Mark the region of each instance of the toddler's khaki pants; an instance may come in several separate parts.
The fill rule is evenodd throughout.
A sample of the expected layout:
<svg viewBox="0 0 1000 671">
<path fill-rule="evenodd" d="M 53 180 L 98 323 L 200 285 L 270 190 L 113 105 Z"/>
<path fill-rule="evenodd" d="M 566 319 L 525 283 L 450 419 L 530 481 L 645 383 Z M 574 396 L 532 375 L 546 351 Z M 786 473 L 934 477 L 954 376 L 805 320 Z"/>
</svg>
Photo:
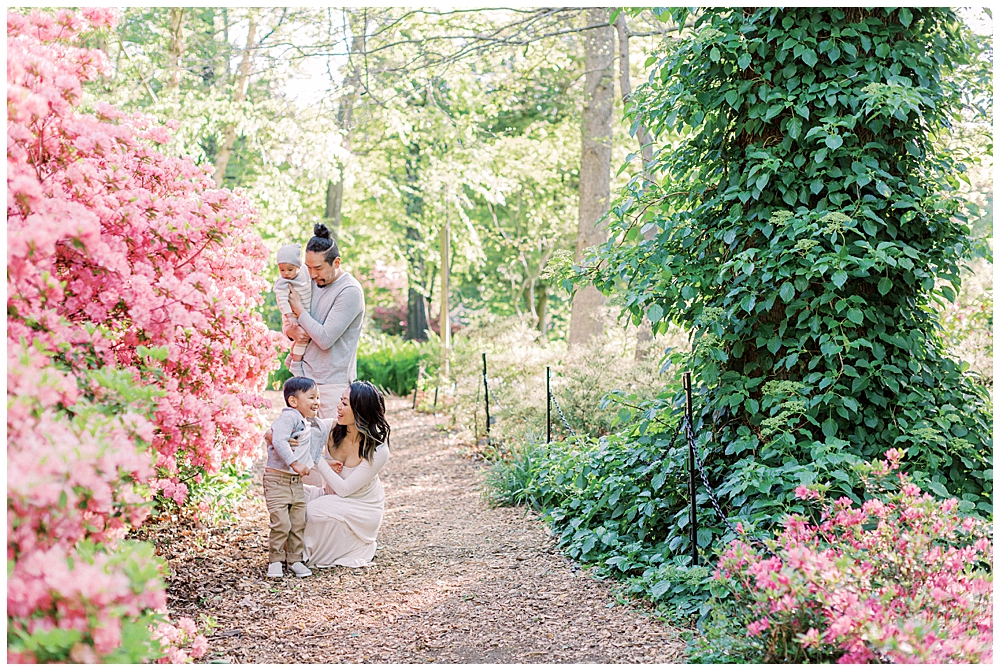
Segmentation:
<svg viewBox="0 0 1000 671">
<path fill-rule="evenodd" d="M 294 563 L 302 560 L 304 548 L 304 532 L 306 521 L 306 501 L 300 476 L 269 471 L 264 472 L 263 482 L 266 504 L 270 519 L 269 550 L 269 563 L 280 562 Z"/>
</svg>

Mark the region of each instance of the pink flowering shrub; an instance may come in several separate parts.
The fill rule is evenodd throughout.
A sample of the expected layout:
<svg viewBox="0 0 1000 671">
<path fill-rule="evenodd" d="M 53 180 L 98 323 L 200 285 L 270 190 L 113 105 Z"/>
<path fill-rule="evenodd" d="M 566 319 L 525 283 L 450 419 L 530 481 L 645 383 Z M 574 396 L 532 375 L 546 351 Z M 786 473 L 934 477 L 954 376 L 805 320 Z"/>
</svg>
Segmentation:
<svg viewBox="0 0 1000 671">
<path fill-rule="evenodd" d="M 245 201 L 215 187 L 204 171 L 187 160 L 164 156 L 155 147 L 168 139 L 166 129 L 98 103 L 95 115 L 79 111 L 83 83 L 97 77 L 107 65 L 103 52 L 75 47 L 83 30 L 107 28 L 115 19 L 110 10 L 86 9 L 8 13 L 7 99 L 7 332 L 8 662 L 130 662 L 163 658 L 175 660 L 204 653 L 205 641 L 193 631 L 174 637 L 156 634 L 150 627 L 167 627 L 162 563 L 149 544 L 124 541 L 125 533 L 146 519 L 155 490 L 182 502 L 188 491 L 181 477 L 217 470 L 222 463 L 254 454 L 262 436 L 256 410 L 263 402 L 259 392 L 274 361 L 274 340 L 254 311 L 261 299 L 265 247 L 250 229 L 251 213 Z"/>
<path fill-rule="evenodd" d="M 247 201 L 215 186 L 207 173 L 189 160 L 162 155 L 155 146 L 168 140 L 167 130 L 140 116 L 128 117 L 108 105 L 96 104 L 96 116 L 77 111 L 83 82 L 95 78 L 107 66 L 103 52 L 71 46 L 90 19 L 97 28 L 111 20 L 106 12 L 91 10 L 81 16 L 62 11 L 53 16 L 37 10 L 26 16 L 11 11 L 8 15 L 8 342 L 37 341 L 73 371 L 97 367 L 120 367 L 165 392 L 155 405 L 152 444 L 161 474 L 156 487 L 163 489 L 186 466 L 215 471 L 224 462 L 256 453 L 262 435 L 256 410 L 264 403 L 259 393 L 275 361 L 276 340 L 255 312 L 262 300 L 267 249 L 250 227 L 252 214 Z M 185 488 L 174 486 L 169 495 L 183 501 Z"/>
<path fill-rule="evenodd" d="M 819 488 L 802 487 L 797 493 L 804 500 L 816 500 L 821 507 L 817 524 L 799 515 L 790 516 L 776 540 L 768 542 L 775 556 L 768 556 L 741 540 L 734 541 L 720 559 L 715 577 L 729 585 L 740 620 L 765 661 L 812 661 L 922 663 L 990 663 L 992 659 L 992 548 L 990 527 L 980 519 L 958 516 L 956 499 L 941 501 L 923 492 L 897 469 L 902 452 L 890 449 L 885 460 L 867 466 L 863 479 L 872 497 L 859 507 L 845 497 L 828 503 Z"/>
</svg>

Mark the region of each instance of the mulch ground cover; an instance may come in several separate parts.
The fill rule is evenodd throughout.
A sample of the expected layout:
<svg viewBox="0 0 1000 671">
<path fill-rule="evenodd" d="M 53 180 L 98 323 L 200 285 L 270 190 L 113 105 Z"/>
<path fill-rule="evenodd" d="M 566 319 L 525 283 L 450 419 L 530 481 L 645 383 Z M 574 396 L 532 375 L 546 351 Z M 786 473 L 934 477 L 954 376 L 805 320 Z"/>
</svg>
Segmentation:
<svg viewBox="0 0 1000 671">
<path fill-rule="evenodd" d="M 387 405 L 392 428 L 391 457 L 381 476 L 388 498 L 374 565 L 359 569 L 339 568 L 316 570 L 311 578 L 265 578 L 268 527 L 259 476 L 253 496 L 237 504 L 236 522 L 215 528 L 197 527 L 193 522 L 163 520 L 147 533 L 170 565 L 169 607 L 174 616 L 211 616 L 217 623 L 205 661 L 269 663 L 321 662 L 458 663 L 674 663 L 683 661 L 684 644 L 677 630 L 650 615 L 648 605 L 624 598 L 614 582 L 596 580 L 559 552 L 547 529 L 535 514 L 523 508 L 491 508 L 481 499 L 482 464 L 464 456 L 462 446 L 436 426 L 435 416 L 412 412 L 406 399 L 392 398 Z M 284 403 L 279 393 L 270 393 L 273 417 Z"/>
</svg>

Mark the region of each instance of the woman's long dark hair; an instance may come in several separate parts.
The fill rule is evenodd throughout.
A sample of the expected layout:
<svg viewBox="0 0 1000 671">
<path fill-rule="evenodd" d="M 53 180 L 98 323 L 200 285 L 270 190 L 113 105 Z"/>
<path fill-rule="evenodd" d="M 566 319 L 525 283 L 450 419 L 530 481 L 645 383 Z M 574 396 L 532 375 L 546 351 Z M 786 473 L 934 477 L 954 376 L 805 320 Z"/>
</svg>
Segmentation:
<svg viewBox="0 0 1000 671">
<path fill-rule="evenodd" d="M 385 418 L 385 405 L 383 395 L 370 381 L 356 381 L 349 386 L 349 401 L 355 420 L 355 424 L 360 436 L 359 457 L 371 462 L 372 456 L 379 445 L 383 443 L 388 444 L 391 430 Z M 346 438 L 347 430 L 346 425 L 334 424 L 328 441 L 331 452 Z"/>
</svg>

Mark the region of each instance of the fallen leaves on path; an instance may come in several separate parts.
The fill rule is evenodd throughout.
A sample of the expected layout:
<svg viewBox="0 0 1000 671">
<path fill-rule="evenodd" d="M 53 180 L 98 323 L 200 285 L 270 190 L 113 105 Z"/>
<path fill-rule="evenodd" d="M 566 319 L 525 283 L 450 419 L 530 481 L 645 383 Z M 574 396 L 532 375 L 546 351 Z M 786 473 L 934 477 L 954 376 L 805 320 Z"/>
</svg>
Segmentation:
<svg viewBox="0 0 1000 671">
<path fill-rule="evenodd" d="M 435 427 L 435 417 L 411 412 L 406 399 L 389 399 L 388 408 L 392 431 L 391 458 L 381 477 L 388 498 L 374 565 L 360 569 L 339 568 L 315 570 L 312 578 L 269 580 L 265 577 L 268 525 L 259 483 L 254 497 L 238 504 L 236 525 L 206 529 L 165 524 L 150 535 L 171 567 L 169 606 L 175 616 L 209 614 L 218 622 L 206 660 L 263 663 L 325 662 L 448 663 L 564 663 L 587 662 L 619 663 L 680 662 L 684 646 L 678 631 L 645 614 L 640 605 L 616 597 L 615 585 L 593 579 L 558 551 L 544 524 L 531 512 L 521 508 L 490 509 L 480 497 L 481 465 L 460 455 L 460 447 Z M 274 411 L 284 405 L 279 394 L 273 393 Z"/>
</svg>

